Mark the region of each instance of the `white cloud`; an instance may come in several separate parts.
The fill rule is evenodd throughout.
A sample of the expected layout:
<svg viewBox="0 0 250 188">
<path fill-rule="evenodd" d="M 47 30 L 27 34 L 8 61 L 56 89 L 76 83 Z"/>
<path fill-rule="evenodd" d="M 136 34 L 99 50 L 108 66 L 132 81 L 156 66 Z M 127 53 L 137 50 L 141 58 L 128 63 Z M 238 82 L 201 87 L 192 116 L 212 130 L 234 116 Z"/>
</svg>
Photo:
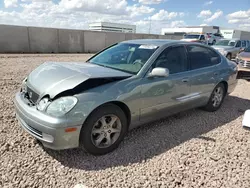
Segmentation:
<svg viewBox="0 0 250 188">
<path fill-rule="evenodd" d="M 241 29 L 250 30 L 250 8 L 249 10 L 243 11 L 242 10 L 235 12 L 232 13 L 227 15 L 228 23 L 232 24 L 236 24 L 236 28 L 237 27 Z"/>
<path fill-rule="evenodd" d="M 141 5 L 143 6 L 134 5 L 133 6 L 127 7 L 126 11 L 127 10 L 129 12 L 130 12 L 131 17 L 139 16 L 143 14 L 147 14 L 151 13 L 156 9 L 152 8 L 151 8 L 147 6 Z"/>
<path fill-rule="evenodd" d="M 197 17 L 200 18 L 207 18 L 207 17 L 212 15 L 212 12 L 209 10 L 202 10 L 198 15 Z"/>
<path fill-rule="evenodd" d="M 151 4 L 161 4 L 159 3 L 163 2 L 163 0 L 139 0 L 139 3 L 144 4 L 150 5 Z"/>
<path fill-rule="evenodd" d="M 174 27 L 172 28 L 178 27 L 182 27 L 188 25 L 182 20 L 178 20 L 176 21 L 172 21 L 170 25 L 170 27 Z"/>
<path fill-rule="evenodd" d="M 208 1 L 203 4 L 206 6 L 211 5 L 213 2 L 214 1 Z"/>
<path fill-rule="evenodd" d="M 250 17 L 250 9 L 246 11 L 238 11 L 227 15 L 228 18 L 231 19 L 246 18 Z"/>
<path fill-rule="evenodd" d="M 165 10 L 161 9 L 161 10 L 152 16 L 151 15 L 151 20 L 160 21 L 166 20 L 170 20 L 179 16 L 182 17 L 185 15 L 183 12 L 169 12 Z"/>
<path fill-rule="evenodd" d="M 223 12 L 219 10 L 215 12 L 211 17 L 204 20 L 206 22 L 212 22 L 212 21 L 217 19 L 224 14 L 223 13 Z"/>
<path fill-rule="evenodd" d="M 103 1 L 93 0 L 61 0 L 59 4 L 59 7 L 65 10 L 83 11 L 94 12 L 110 14 L 122 14 L 126 13 L 127 1 L 125 0 L 107 0 Z"/>
<path fill-rule="evenodd" d="M 4 0 L 4 4 L 5 8 L 13 7 L 17 7 L 18 0 Z"/>
</svg>

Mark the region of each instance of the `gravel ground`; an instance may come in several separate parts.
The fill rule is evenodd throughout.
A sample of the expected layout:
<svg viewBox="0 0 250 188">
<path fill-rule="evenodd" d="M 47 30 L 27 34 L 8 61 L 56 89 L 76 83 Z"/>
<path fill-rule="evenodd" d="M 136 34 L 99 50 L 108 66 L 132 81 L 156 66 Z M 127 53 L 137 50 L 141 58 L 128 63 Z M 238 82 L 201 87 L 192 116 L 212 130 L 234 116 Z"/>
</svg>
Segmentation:
<svg viewBox="0 0 250 188">
<path fill-rule="evenodd" d="M 81 183 L 89 187 L 186 187 L 233 187 L 237 188 L 250 187 L 250 132 L 241 127 L 242 116 L 245 110 L 250 108 L 250 83 L 240 79 L 235 91 L 225 99 L 224 104 L 220 110 L 214 113 L 210 113 L 199 110 L 186 111 L 165 119 L 136 129 L 130 132 L 117 150 L 104 156 L 91 156 L 78 149 L 59 151 L 53 151 L 42 147 L 29 135 L 21 129 L 15 118 L 12 100 L 22 81 L 29 72 L 44 61 L 84 61 L 89 55 L 74 54 L 70 55 L 65 54 L 61 55 L 30 55 L 26 54 L 20 55 L 1 54 L 0 59 L 0 124 L 0 187 L 73 187 L 76 183 Z"/>
</svg>

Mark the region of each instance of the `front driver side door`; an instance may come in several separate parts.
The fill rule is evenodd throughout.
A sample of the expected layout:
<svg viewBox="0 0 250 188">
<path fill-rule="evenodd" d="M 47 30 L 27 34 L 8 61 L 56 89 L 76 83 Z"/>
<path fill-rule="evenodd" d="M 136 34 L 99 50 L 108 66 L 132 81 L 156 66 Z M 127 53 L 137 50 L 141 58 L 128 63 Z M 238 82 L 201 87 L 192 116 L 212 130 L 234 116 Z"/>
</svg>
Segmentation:
<svg viewBox="0 0 250 188">
<path fill-rule="evenodd" d="M 188 96 L 190 93 L 189 77 L 187 59 L 186 51 L 184 46 L 177 45 L 179 46 L 170 47 L 166 48 L 159 56 L 153 64 L 151 68 L 148 73 L 150 73 L 153 68 L 159 67 L 168 68 L 170 73 L 168 77 L 149 77 L 146 75 L 142 80 L 142 89 L 141 93 L 142 101 L 142 105 L 140 111 L 140 121 L 145 122 L 157 119 L 174 113 L 182 110 L 184 104 L 186 104 Z M 186 106 L 184 105 L 184 109 Z"/>
</svg>

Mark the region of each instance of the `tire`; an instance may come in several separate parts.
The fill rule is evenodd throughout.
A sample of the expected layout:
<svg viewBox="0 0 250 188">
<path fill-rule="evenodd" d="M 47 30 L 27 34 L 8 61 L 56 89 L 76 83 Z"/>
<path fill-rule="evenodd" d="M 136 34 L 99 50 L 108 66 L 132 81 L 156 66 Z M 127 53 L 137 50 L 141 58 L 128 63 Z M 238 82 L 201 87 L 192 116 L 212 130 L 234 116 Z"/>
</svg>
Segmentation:
<svg viewBox="0 0 250 188">
<path fill-rule="evenodd" d="M 217 111 L 221 106 L 223 102 L 226 95 L 226 91 L 225 87 L 223 83 L 219 83 L 214 89 L 212 93 L 206 106 L 202 108 L 206 111 L 211 112 Z M 215 106 L 215 100 L 217 100 L 219 96 L 219 95 L 216 96 L 217 91 L 218 93 L 218 88 L 221 92 L 221 97 L 219 101 L 218 99 L 218 102 Z"/>
<path fill-rule="evenodd" d="M 106 104 L 93 111 L 83 125 L 81 130 L 79 143 L 80 147 L 89 153 L 93 155 L 103 155 L 112 151 L 116 149 L 124 138 L 128 130 L 128 121 L 126 116 L 122 109 L 116 105 L 112 104 Z M 112 122 L 117 118 L 117 119 L 113 124 Z"/>
<path fill-rule="evenodd" d="M 226 56 L 227 59 L 231 60 L 232 57 L 230 53 L 229 52 Z"/>
</svg>

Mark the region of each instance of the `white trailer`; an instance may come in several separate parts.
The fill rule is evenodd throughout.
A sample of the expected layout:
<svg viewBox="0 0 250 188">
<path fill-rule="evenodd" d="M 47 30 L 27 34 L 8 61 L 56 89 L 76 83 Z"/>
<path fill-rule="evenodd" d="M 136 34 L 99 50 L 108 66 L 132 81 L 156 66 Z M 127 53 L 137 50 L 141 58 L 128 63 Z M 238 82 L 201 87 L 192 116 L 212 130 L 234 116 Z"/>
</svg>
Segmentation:
<svg viewBox="0 0 250 188">
<path fill-rule="evenodd" d="M 224 38 L 229 39 L 235 38 L 243 40 L 250 40 L 250 31 L 235 30 L 233 29 L 221 29 L 220 31 Z"/>
</svg>

